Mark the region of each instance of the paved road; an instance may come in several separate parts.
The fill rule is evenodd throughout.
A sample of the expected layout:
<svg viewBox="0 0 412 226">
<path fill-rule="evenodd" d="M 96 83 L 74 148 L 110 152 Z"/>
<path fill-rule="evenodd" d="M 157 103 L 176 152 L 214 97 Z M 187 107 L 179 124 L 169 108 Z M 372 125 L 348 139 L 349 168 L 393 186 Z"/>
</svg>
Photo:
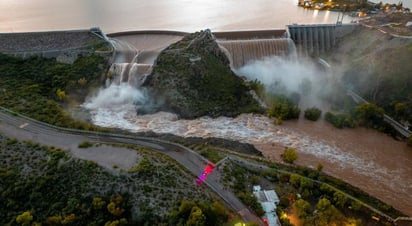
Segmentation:
<svg viewBox="0 0 412 226">
<path fill-rule="evenodd" d="M 78 149 L 78 144 L 85 141 L 133 144 L 153 149 L 169 156 L 174 159 L 195 175 L 200 175 L 207 161 L 207 160 L 196 152 L 181 145 L 162 140 L 143 137 L 135 137 L 104 133 L 95 133 L 64 129 L 37 122 L 30 119 L 10 114 L 0 109 L 0 132 L 11 138 L 16 138 L 20 140 L 31 140 L 45 145 L 58 147 L 62 149 L 71 150 Z M 231 209 L 241 214 L 245 221 L 254 221 L 262 224 L 259 218 L 254 215 L 233 193 L 225 189 L 220 182 L 221 174 L 216 170 L 209 175 L 205 184 L 221 197 Z"/>
</svg>

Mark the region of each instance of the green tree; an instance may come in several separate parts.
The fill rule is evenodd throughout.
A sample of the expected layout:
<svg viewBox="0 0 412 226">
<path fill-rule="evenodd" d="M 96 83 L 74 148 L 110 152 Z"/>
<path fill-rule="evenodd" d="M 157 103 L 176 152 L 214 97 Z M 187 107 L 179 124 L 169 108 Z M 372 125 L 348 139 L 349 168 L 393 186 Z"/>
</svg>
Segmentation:
<svg viewBox="0 0 412 226">
<path fill-rule="evenodd" d="M 66 99 L 66 95 L 65 91 L 61 90 L 62 89 L 57 89 L 56 92 L 57 98 L 61 101 L 65 100 Z"/>
<path fill-rule="evenodd" d="M 64 217 L 61 222 L 62 222 L 63 225 L 69 224 L 73 222 L 76 218 L 76 215 L 72 213 L 73 214 L 69 214 L 65 216 Z"/>
<path fill-rule="evenodd" d="M 297 161 L 298 155 L 295 149 L 291 148 L 285 148 L 285 150 L 283 154 L 281 154 L 281 157 L 284 162 L 288 163 L 293 164 L 293 163 L 296 159 Z"/>
<path fill-rule="evenodd" d="M 188 221 L 186 223 L 187 226 L 201 226 L 205 225 L 206 219 L 202 211 L 199 207 L 195 206 L 194 206 L 191 211 Z"/>
<path fill-rule="evenodd" d="M 309 108 L 304 111 L 304 115 L 305 119 L 307 119 L 313 121 L 317 121 L 320 117 L 322 113 L 323 112 L 319 109 L 314 107 L 313 108 Z"/>
<path fill-rule="evenodd" d="M 334 114 L 330 112 L 326 112 L 328 113 L 325 113 L 325 120 L 333 125 L 338 128 L 345 128 L 343 127 L 353 128 L 357 125 L 351 116 L 352 115 L 346 114 Z"/>
<path fill-rule="evenodd" d="M 356 107 L 355 110 L 355 117 L 358 121 L 359 125 L 361 125 L 371 127 L 377 127 L 377 126 L 382 124 L 384 113 L 384 109 L 380 108 L 375 104 L 371 103 L 364 103 L 366 104 L 361 104 Z"/>
<path fill-rule="evenodd" d="M 30 225 L 30 224 L 33 219 L 32 213 L 30 211 L 26 211 L 16 217 L 16 222 L 24 226 L 29 225 Z"/>
<path fill-rule="evenodd" d="M 296 174 L 291 174 L 289 180 L 289 181 L 293 186 L 298 187 L 300 186 L 300 182 L 302 177 L 300 175 Z"/>
<path fill-rule="evenodd" d="M 332 221 L 334 223 L 342 222 L 346 220 L 342 213 L 337 210 L 335 206 L 331 204 L 331 202 L 326 198 L 321 198 L 316 205 L 317 212 L 314 216 L 314 222 L 316 222 L 316 225 L 324 226 L 331 225 Z"/>
<path fill-rule="evenodd" d="M 312 181 L 307 178 L 303 177 L 301 177 L 300 180 L 300 185 L 301 189 L 312 189 L 313 187 L 314 186 Z"/>
<path fill-rule="evenodd" d="M 283 96 L 275 96 L 277 97 L 273 97 L 273 98 L 270 109 L 269 110 L 269 117 L 275 117 L 281 121 L 282 120 L 294 119 L 299 118 L 300 110 L 300 109 L 293 104 L 287 97 Z"/>
<path fill-rule="evenodd" d="M 236 194 L 241 200 L 242 202 L 248 206 L 259 216 L 263 216 L 265 212 L 264 211 L 261 205 L 257 200 L 257 199 L 252 193 L 246 192 L 240 192 Z"/>
<path fill-rule="evenodd" d="M 62 217 L 59 215 L 53 215 L 55 216 L 48 217 L 47 220 L 47 224 L 52 225 L 60 225 L 62 221 Z"/>
<path fill-rule="evenodd" d="M 326 198 L 321 198 L 316 205 L 316 209 L 319 211 L 323 211 L 329 208 L 331 205 L 330 201 Z"/>
<path fill-rule="evenodd" d="M 356 211 L 358 211 L 362 208 L 362 204 L 358 201 L 355 201 L 355 200 L 351 202 L 352 209 Z"/>
<path fill-rule="evenodd" d="M 317 167 L 317 171 L 321 172 L 322 171 L 324 166 L 322 165 L 324 164 L 318 163 L 316 169 Z"/>
<path fill-rule="evenodd" d="M 296 209 L 298 213 L 298 217 L 301 218 L 303 218 L 309 215 L 311 210 L 311 206 L 310 203 L 302 199 L 298 199 L 293 205 Z"/>
<path fill-rule="evenodd" d="M 337 207 L 342 208 L 344 207 L 347 201 L 347 197 L 345 195 L 338 191 L 336 191 L 333 196 L 333 200 L 334 202 Z"/>
<path fill-rule="evenodd" d="M 110 221 L 106 222 L 104 226 L 119 226 L 120 224 L 119 220 L 113 220 L 115 221 Z"/>
<path fill-rule="evenodd" d="M 124 210 L 125 209 L 123 209 L 119 206 L 118 205 L 115 201 L 110 201 L 110 202 L 107 206 L 107 210 L 113 215 L 118 217 L 119 216 L 123 214 Z"/>
<path fill-rule="evenodd" d="M 81 78 L 77 81 L 80 86 L 82 86 L 86 85 L 87 81 L 87 79 L 83 77 Z"/>
<path fill-rule="evenodd" d="M 92 207 L 97 210 L 102 209 L 106 204 L 106 203 L 102 198 L 98 197 L 94 197 L 92 203 Z"/>
</svg>

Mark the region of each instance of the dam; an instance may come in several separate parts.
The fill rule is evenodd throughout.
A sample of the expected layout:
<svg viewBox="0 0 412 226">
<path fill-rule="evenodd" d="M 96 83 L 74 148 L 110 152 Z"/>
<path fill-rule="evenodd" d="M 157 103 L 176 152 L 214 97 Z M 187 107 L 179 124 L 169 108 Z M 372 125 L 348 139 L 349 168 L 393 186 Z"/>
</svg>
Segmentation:
<svg viewBox="0 0 412 226">
<path fill-rule="evenodd" d="M 56 58 L 57 61 L 64 63 L 73 63 L 79 55 L 89 55 L 94 49 L 90 47 L 100 43 L 104 43 L 105 39 L 105 34 L 98 28 L 89 28 L 91 29 L 56 31 L 34 32 L 12 33 L 0 33 L 0 52 L 4 54 L 25 58 L 33 56 L 39 56 L 49 58 Z M 94 53 L 99 52 L 104 54 L 104 51 L 99 51 L 95 49 Z"/>
<path fill-rule="evenodd" d="M 295 59 L 298 57 L 318 57 L 322 54 L 333 51 L 338 39 L 352 32 L 358 24 L 319 24 L 303 25 L 293 24 L 287 26 L 285 29 L 236 31 L 212 32 L 217 42 L 229 59 L 232 68 L 239 68 L 252 61 L 274 56 L 290 59 Z M 147 69 L 147 65 L 153 64 L 158 54 L 169 45 L 182 39 L 187 33 L 183 32 L 169 31 L 133 31 L 127 32 L 112 33 L 107 35 L 111 40 L 115 40 L 116 49 L 124 52 L 128 49 L 133 52 L 125 61 L 117 63 L 125 63 L 144 64 Z M 119 47 L 125 43 L 129 45 L 127 48 Z"/>
<path fill-rule="evenodd" d="M 296 51 L 295 46 L 292 40 L 286 36 L 286 30 L 281 29 L 279 30 L 267 30 L 245 31 L 221 32 L 213 32 L 219 46 L 228 57 L 231 63 L 231 67 L 235 69 L 245 65 L 251 61 L 263 59 L 266 57 L 279 56 L 279 57 L 294 58 L 296 57 Z"/>
<path fill-rule="evenodd" d="M 141 64 L 146 68 L 153 63 L 160 52 L 169 45 L 182 39 L 186 32 L 157 30 L 121 32 L 105 34 L 98 28 L 90 28 L 92 29 L 61 31 L 14 33 L 0 33 L 0 52 L 5 54 L 23 57 L 40 56 L 51 58 L 55 58 L 61 62 L 72 63 L 78 55 L 87 54 L 91 45 L 101 41 L 109 41 L 116 52 L 113 56 L 113 63 L 130 63 Z M 332 50 L 336 44 L 336 40 L 353 31 L 357 24 L 313 24 L 309 25 L 299 24 L 287 25 L 285 29 L 212 32 L 220 46 L 228 56 L 234 69 L 240 67 L 252 60 L 256 60 L 271 56 L 290 57 L 315 57 Z"/>
<path fill-rule="evenodd" d="M 50 58 L 54 58 L 63 63 L 73 63 L 79 55 L 85 55 L 93 53 L 104 53 L 111 61 L 110 73 L 114 74 L 113 78 L 116 83 L 127 82 L 139 85 L 152 70 L 152 66 L 160 52 L 170 45 L 182 39 L 188 33 L 175 31 L 156 30 L 120 32 L 105 34 L 98 28 L 93 28 L 82 30 L 40 32 L 18 33 L 0 33 L 0 53 L 22 57 L 39 56 Z M 316 57 L 333 50 L 337 40 L 355 29 L 356 24 L 329 24 L 303 25 L 293 24 L 287 26 L 286 29 L 258 30 L 212 32 L 219 46 L 227 56 L 233 69 L 237 69 L 253 61 L 275 56 L 288 59 L 296 59 L 300 57 Z M 111 48 L 101 51 L 89 48 L 98 42 L 106 42 L 110 43 Z"/>
<path fill-rule="evenodd" d="M 293 24 L 287 26 L 287 36 L 291 38 L 297 47 L 297 51 L 299 56 L 307 56 L 316 57 L 333 50 L 335 46 L 338 39 L 352 32 L 358 25 L 356 24 L 317 24 L 305 25 Z"/>
</svg>

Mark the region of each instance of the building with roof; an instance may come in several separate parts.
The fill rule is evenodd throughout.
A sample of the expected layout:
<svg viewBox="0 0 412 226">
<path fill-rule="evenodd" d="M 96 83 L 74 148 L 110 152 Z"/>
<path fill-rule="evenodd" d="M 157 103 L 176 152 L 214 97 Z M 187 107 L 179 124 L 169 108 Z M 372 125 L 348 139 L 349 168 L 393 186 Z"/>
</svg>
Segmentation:
<svg viewBox="0 0 412 226">
<path fill-rule="evenodd" d="M 279 226 L 281 225 L 278 218 L 276 214 L 276 210 L 277 206 L 279 203 L 279 198 L 275 191 L 273 190 L 262 190 L 260 186 L 256 185 L 257 186 L 253 186 L 253 193 L 262 207 L 265 213 L 263 219 L 264 217 L 263 221 L 269 226 Z"/>
</svg>

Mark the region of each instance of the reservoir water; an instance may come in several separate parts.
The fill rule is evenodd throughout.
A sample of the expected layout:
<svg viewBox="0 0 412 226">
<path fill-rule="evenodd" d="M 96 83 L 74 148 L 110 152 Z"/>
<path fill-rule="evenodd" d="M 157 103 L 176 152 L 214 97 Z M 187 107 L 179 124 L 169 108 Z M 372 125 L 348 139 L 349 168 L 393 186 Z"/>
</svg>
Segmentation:
<svg viewBox="0 0 412 226">
<path fill-rule="evenodd" d="M 336 23 L 338 16 L 338 12 L 306 10 L 297 6 L 297 0 L 259 0 L 249 1 L 227 0 L 198 0 L 194 1 L 186 0 L 154 0 L 150 1 L 140 0 L 69 0 L 0 0 L 0 32 L 17 32 L 30 31 L 53 30 L 80 29 L 94 27 L 99 27 L 106 33 L 130 30 L 174 30 L 191 32 L 208 28 L 214 31 L 231 30 L 239 30 L 284 28 L 286 24 L 299 23 L 311 24 L 322 23 Z M 353 18 L 345 15 L 344 22 L 350 22 Z"/>
<path fill-rule="evenodd" d="M 133 105 L 130 103 L 117 106 L 102 107 L 98 106 L 91 111 L 94 123 L 103 126 L 127 129 L 134 131 L 151 131 L 172 133 L 182 136 L 213 136 L 253 143 L 267 158 L 277 161 L 285 146 L 295 147 L 299 153 L 298 164 L 313 167 L 320 163 L 325 166 L 324 171 L 348 182 L 364 190 L 412 216 L 412 150 L 404 144 L 376 131 L 364 129 L 354 129 L 338 130 L 323 122 L 314 123 L 303 120 L 285 123 L 281 126 L 274 125 L 272 119 L 257 115 L 242 115 L 236 118 L 222 117 L 215 119 L 205 117 L 194 120 L 178 120 L 177 116 L 169 113 L 158 113 L 153 115 L 137 116 Z M 326 23 L 335 23 L 338 16 L 337 12 L 307 10 L 297 7 L 297 0 L 258 0 L 250 1 L 228 0 L 150 0 L 20 0 L 0 0 L 0 32 L 14 32 L 75 29 L 83 29 L 97 26 L 107 33 L 130 30 L 174 30 L 190 32 L 208 28 L 214 31 L 233 30 L 247 30 L 283 28 L 288 24 L 297 23 L 303 24 Z M 412 8 L 412 0 L 404 0 L 404 6 Z M 350 22 L 353 18 L 345 16 L 343 22 Z M 132 94 L 137 90 L 132 90 L 127 94 Z M 389 0 L 396 4 L 398 0 Z M 114 92 L 123 92 L 119 88 Z"/>
</svg>

